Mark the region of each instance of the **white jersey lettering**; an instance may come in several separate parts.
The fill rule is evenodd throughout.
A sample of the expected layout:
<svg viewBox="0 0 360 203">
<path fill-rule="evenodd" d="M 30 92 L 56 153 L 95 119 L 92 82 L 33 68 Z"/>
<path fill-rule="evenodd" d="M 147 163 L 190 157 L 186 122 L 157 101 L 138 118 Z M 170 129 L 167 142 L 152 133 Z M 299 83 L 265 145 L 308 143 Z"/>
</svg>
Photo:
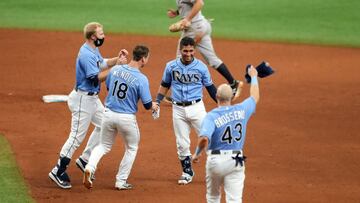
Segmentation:
<svg viewBox="0 0 360 203">
<path fill-rule="evenodd" d="M 245 118 L 245 111 L 243 110 L 239 110 L 241 111 L 236 111 L 230 112 L 219 117 L 214 120 L 215 124 L 218 128 L 226 124 L 235 120 L 241 120 Z"/>
</svg>

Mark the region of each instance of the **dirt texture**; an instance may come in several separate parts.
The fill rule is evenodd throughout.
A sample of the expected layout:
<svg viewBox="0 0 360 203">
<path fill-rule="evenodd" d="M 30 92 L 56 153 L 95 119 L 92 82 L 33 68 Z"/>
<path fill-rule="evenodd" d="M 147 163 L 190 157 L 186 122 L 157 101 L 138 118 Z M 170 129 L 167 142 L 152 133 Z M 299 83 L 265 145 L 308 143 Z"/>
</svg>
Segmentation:
<svg viewBox="0 0 360 203">
<path fill-rule="evenodd" d="M 249 122 L 244 152 L 247 156 L 245 185 L 243 200 L 247 202 L 269 203 L 290 202 L 358 202 L 360 198 L 360 132 L 360 74 L 359 67 L 360 49 L 273 43 L 247 42 L 215 39 L 214 44 L 216 51 L 237 78 L 244 80 L 245 66 L 249 63 L 256 65 L 263 60 L 268 60 L 277 73 L 270 77 L 259 80 L 261 97 L 255 114 Z M 150 113 L 140 107 L 137 116 L 141 134 L 140 147 L 129 180 L 135 188 L 129 191 L 118 191 L 114 189 L 115 177 L 124 149 L 122 140 L 118 137 L 112 151 L 102 159 L 99 165 L 93 190 L 88 190 L 82 184 L 82 174 L 76 167 L 74 161 L 80 154 L 84 148 L 86 140 L 74 155 L 68 171 L 71 177 L 73 188 L 69 190 L 60 189 L 48 179 L 48 174 L 58 159 L 59 152 L 69 133 L 71 116 L 66 103 L 44 104 L 41 99 L 44 94 L 69 94 L 74 87 L 75 75 L 75 60 L 79 49 L 84 41 L 80 32 L 54 32 L 10 29 L 0 29 L 0 35 L 4 38 L 0 47 L 1 58 L 0 65 L 0 131 L 10 142 L 23 176 L 37 202 L 159 202 L 186 203 L 205 202 L 205 156 L 194 167 L 196 175 L 192 184 L 185 186 L 176 185 L 181 172 L 180 164 L 177 158 L 175 140 L 172 128 L 171 105 L 161 105 L 161 119 L 154 121 Z M 131 50 L 137 44 L 147 44 L 151 50 L 151 56 L 148 64 L 142 71 L 149 77 L 152 96 L 155 97 L 166 62 L 174 58 L 177 40 L 177 34 L 172 37 L 156 37 L 107 34 L 105 43 L 101 49 L 103 57 L 114 57 L 122 47 Z M 209 111 L 216 106 L 205 90 L 204 97 L 206 107 Z M 217 86 L 225 81 L 217 72 L 211 69 L 213 81 Z M 241 100 L 249 96 L 249 86 L 245 85 Z M 197 136 L 192 132 L 192 150 L 194 150 Z M 103 102 L 107 91 L 103 86 L 100 96 Z"/>
</svg>

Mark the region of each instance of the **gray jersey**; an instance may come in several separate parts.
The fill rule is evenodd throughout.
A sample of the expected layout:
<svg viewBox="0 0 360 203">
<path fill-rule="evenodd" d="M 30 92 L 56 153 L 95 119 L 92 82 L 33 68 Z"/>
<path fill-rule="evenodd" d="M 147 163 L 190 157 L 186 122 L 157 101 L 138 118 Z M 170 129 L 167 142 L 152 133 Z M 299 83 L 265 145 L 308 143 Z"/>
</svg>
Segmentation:
<svg viewBox="0 0 360 203">
<path fill-rule="evenodd" d="M 177 5 L 180 17 L 183 19 L 184 18 L 188 15 L 192 8 L 194 3 L 197 1 L 195 0 L 176 0 Z M 193 23 L 196 22 L 203 20 L 205 20 L 205 18 L 202 14 L 200 10 L 193 18 L 191 22 Z"/>
</svg>

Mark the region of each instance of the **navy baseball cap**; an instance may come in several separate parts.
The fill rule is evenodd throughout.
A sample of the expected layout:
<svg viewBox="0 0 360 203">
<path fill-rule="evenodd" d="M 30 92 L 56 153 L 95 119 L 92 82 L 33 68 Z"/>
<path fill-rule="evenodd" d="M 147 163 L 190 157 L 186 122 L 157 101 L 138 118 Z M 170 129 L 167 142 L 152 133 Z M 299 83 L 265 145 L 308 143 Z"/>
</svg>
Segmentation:
<svg viewBox="0 0 360 203">
<path fill-rule="evenodd" d="M 256 69 L 258 72 L 258 77 L 263 78 L 268 76 L 274 73 L 274 71 L 271 66 L 270 66 L 268 62 L 264 61 L 256 67 Z M 249 74 L 248 73 L 248 69 L 250 68 L 251 64 L 248 64 L 246 67 L 246 71 L 245 78 L 248 84 L 249 83 L 251 82 L 251 78 Z"/>
</svg>

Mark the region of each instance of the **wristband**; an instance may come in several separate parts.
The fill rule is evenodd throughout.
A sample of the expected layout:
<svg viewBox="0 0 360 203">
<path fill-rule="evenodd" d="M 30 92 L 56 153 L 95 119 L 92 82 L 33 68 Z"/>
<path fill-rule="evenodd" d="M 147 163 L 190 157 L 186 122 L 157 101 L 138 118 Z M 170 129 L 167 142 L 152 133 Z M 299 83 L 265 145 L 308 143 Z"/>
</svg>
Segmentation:
<svg viewBox="0 0 360 203">
<path fill-rule="evenodd" d="M 156 97 L 156 101 L 159 105 L 160 103 L 164 98 L 166 96 L 162 95 L 164 94 L 158 93 Z"/>
<path fill-rule="evenodd" d="M 252 76 L 251 79 L 251 85 L 258 85 L 258 83 L 257 76 Z"/>
</svg>

